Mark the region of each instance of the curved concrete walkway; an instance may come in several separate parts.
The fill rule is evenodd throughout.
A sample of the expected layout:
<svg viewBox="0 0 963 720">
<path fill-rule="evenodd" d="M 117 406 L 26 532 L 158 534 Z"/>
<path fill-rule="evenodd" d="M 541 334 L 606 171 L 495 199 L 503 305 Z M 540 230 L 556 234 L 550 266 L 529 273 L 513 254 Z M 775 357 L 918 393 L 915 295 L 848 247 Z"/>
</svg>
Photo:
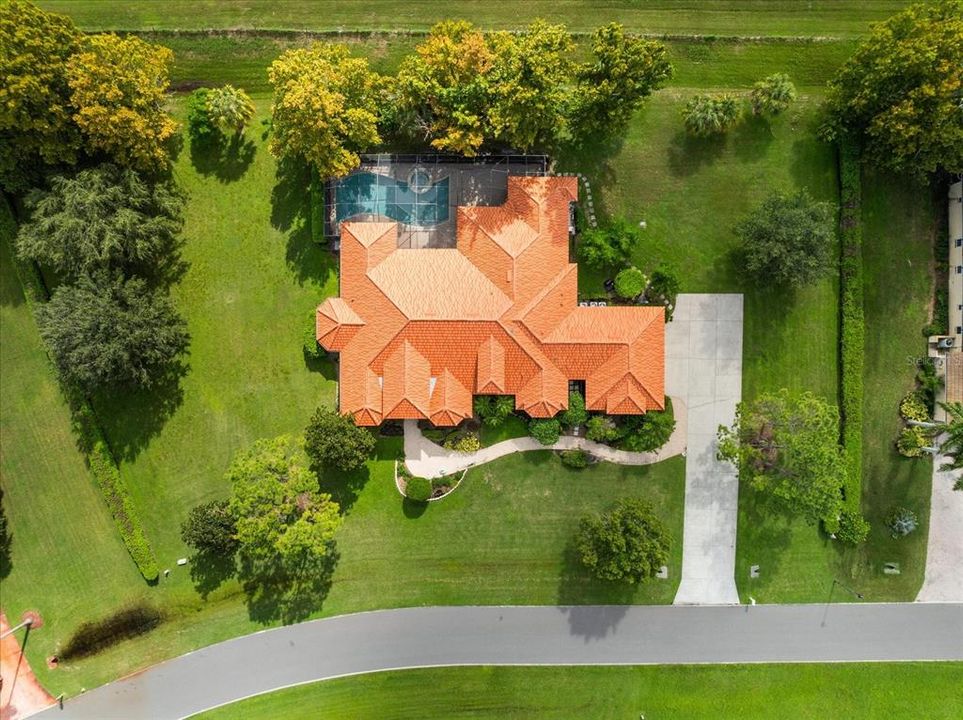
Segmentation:
<svg viewBox="0 0 963 720">
<path fill-rule="evenodd" d="M 346 675 L 405 668 L 452 665 L 562 665 L 963 660 L 963 605 L 911 603 L 729 607 L 627 606 L 535 607 L 432 607 L 382 611 L 330 618 L 266 631 L 220 643 L 161 664 L 66 701 L 64 711 L 53 707 L 35 716 L 47 720 L 123 718 L 127 720 L 180 718 L 243 698 L 294 685 Z"/>
<path fill-rule="evenodd" d="M 942 455 L 936 455 L 933 460 L 932 488 L 925 578 L 916 601 L 963 602 L 963 493 L 953 490 L 954 483 L 960 476 L 960 471 L 940 471 L 942 465 L 950 462 L 952 458 Z M 934 443 L 938 445 L 947 437 L 943 434 Z"/>
<path fill-rule="evenodd" d="M 562 436 L 556 444 L 547 446 L 530 437 L 509 439 L 471 453 L 461 453 L 449 450 L 423 436 L 415 420 L 404 420 L 404 440 L 405 464 L 414 475 L 430 479 L 455 473 L 514 453 L 538 450 L 560 450 L 580 448 L 606 461 L 627 465 L 642 465 L 653 464 L 685 452 L 687 428 L 687 414 L 684 402 L 672 398 L 676 426 L 668 442 L 657 451 L 649 453 L 620 451 L 582 437 Z"/>
</svg>

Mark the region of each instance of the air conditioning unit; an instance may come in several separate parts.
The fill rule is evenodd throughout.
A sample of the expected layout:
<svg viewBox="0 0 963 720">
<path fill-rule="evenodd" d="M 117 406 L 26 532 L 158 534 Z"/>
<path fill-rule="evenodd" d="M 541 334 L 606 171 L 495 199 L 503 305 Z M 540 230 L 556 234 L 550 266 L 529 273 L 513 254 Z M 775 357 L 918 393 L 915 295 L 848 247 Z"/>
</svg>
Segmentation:
<svg viewBox="0 0 963 720">
<path fill-rule="evenodd" d="M 940 337 L 937 342 L 937 348 L 943 350 L 949 349 L 953 347 L 955 339 L 954 337 Z"/>
</svg>

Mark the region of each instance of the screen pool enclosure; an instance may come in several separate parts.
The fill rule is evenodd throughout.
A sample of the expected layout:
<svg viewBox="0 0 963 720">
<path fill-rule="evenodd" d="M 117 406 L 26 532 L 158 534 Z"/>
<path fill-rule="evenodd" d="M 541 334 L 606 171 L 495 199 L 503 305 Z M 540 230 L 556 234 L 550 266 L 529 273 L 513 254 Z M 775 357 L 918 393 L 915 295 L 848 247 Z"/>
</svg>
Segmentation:
<svg viewBox="0 0 963 720">
<path fill-rule="evenodd" d="M 515 155 L 492 155 L 475 158 L 438 154 L 394 155 L 363 155 L 360 167 L 345 177 L 329 180 L 325 186 L 326 237 L 337 239 L 340 234 L 340 224 L 347 220 L 393 220 L 400 223 L 399 244 L 404 247 L 441 247 L 454 246 L 456 207 L 473 205 L 501 205 L 507 197 L 507 180 L 510 175 L 545 175 L 549 159 L 545 156 Z"/>
</svg>

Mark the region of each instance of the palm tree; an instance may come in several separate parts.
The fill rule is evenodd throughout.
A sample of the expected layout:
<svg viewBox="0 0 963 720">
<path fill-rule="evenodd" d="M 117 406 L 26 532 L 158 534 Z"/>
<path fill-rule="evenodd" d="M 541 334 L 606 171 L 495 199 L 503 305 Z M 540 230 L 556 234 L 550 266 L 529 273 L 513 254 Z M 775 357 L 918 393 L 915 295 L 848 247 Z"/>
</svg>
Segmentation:
<svg viewBox="0 0 963 720">
<path fill-rule="evenodd" d="M 255 109 L 250 97 L 242 90 L 229 85 L 209 90 L 207 98 L 207 107 L 210 120 L 224 131 L 234 130 L 235 136 L 239 136 L 253 116 Z"/>
<path fill-rule="evenodd" d="M 939 403 L 946 412 L 949 420 L 943 427 L 946 437 L 940 446 L 941 452 L 950 457 L 951 461 L 941 466 L 941 470 L 958 470 L 963 468 L 963 403 L 959 402 Z M 963 477 L 955 482 L 954 489 L 963 491 Z"/>
<path fill-rule="evenodd" d="M 738 118 L 739 111 L 737 102 L 733 97 L 727 94 L 720 95 L 698 95 L 692 98 L 686 105 L 683 111 L 683 116 L 686 130 L 695 136 L 706 137 L 724 133 Z"/>
</svg>

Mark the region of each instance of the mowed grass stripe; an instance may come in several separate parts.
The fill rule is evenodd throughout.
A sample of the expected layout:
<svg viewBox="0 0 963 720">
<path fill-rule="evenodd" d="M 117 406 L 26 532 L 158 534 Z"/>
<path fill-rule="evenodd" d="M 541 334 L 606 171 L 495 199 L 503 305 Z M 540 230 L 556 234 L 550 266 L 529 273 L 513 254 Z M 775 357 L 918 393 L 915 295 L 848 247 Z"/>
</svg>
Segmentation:
<svg viewBox="0 0 963 720">
<path fill-rule="evenodd" d="M 327 0 L 323 3 L 306 0 L 241 0 L 234 2 L 213 0 L 43 0 L 38 3 L 43 9 L 69 14 L 83 29 L 281 29 L 326 31 L 349 30 L 425 30 L 438 21 L 451 18 L 465 18 L 487 29 L 515 29 L 541 17 L 567 24 L 572 30 L 587 32 L 602 24 L 617 20 L 633 31 L 657 34 L 768 36 L 818 36 L 851 37 L 867 34 L 871 22 L 883 20 L 909 4 L 904 0 L 879 0 L 869 3 L 858 0 L 714 0 L 658 0 L 641 3 L 631 0 L 610 0 L 602 4 L 585 0 L 534 0 L 508 5 L 490 0 L 364 0 Z"/>
</svg>

